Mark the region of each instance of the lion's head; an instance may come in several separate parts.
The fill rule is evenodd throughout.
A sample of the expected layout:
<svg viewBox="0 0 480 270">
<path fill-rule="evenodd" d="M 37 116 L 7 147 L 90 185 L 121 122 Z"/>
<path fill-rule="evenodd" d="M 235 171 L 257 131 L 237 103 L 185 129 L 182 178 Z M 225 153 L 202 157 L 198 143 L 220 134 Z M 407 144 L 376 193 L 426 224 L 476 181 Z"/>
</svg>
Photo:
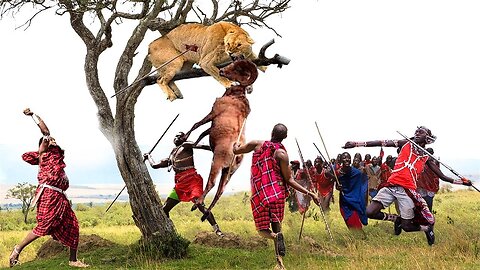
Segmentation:
<svg viewBox="0 0 480 270">
<path fill-rule="evenodd" d="M 235 28 L 237 29 L 232 29 L 228 31 L 228 32 L 224 38 L 225 52 L 231 57 L 238 57 L 242 56 L 247 59 L 252 53 L 252 44 L 254 43 L 253 39 L 249 36 L 247 32 L 240 28 Z"/>
</svg>

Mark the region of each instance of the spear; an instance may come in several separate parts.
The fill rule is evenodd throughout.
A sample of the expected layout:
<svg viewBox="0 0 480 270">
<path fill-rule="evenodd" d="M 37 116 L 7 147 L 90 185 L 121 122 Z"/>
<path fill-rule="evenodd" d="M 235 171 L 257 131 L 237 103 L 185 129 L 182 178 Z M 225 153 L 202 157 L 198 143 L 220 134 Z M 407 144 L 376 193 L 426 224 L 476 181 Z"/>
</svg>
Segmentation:
<svg viewBox="0 0 480 270">
<path fill-rule="evenodd" d="M 153 73 L 164 67 L 176 59 L 190 51 L 195 52 L 197 52 L 198 48 L 198 46 L 194 45 L 185 45 L 186 49 L 181 53 L 168 61 L 164 63 L 147 74 L 140 78 L 136 80 L 131 84 L 124 88 L 120 90 L 110 97 L 111 98 L 112 98 L 121 93 L 127 90 L 134 85 L 139 82 L 151 75 Z"/>
<path fill-rule="evenodd" d="M 227 185 L 230 180 L 231 176 L 231 170 L 235 162 L 236 155 L 234 154 L 229 166 L 227 174 L 227 178 L 225 179 L 225 183 L 219 183 L 219 187 L 217 188 L 217 192 L 213 200 L 208 208 L 201 218 L 202 222 L 206 220 L 211 213 L 211 210 L 219 199 L 223 192 L 222 189 Z M 239 131 L 239 133 L 236 141 L 237 145 L 239 142 L 245 126 L 247 118 L 245 118 Z M 196 205 L 192 206 L 191 211 L 192 211 L 196 209 Z"/>
<path fill-rule="evenodd" d="M 452 168 L 446 164 L 442 162 L 437 158 L 434 156 L 424 148 L 403 134 L 398 131 L 396 132 L 401 135 L 403 137 L 408 141 L 421 150 L 427 155 L 452 172 L 453 174 L 462 179 L 466 179 L 465 177 L 461 175 Z M 480 192 L 480 190 L 477 188 L 472 184 L 472 187 L 479 192 Z"/>
<path fill-rule="evenodd" d="M 323 145 L 326 154 L 328 159 L 329 165 L 331 160 L 329 154 L 322 136 L 317 124 L 317 122 L 315 122 L 316 128 Z M 334 178 L 335 176 L 336 183 L 338 187 L 341 187 L 341 185 L 335 172 L 335 170 L 332 165 L 331 167 L 333 172 Z M 315 146 L 320 153 L 321 154 L 320 150 Z"/>
<path fill-rule="evenodd" d="M 148 154 L 151 154 L 155 148 L 164 136 L 171 126 L 176 120 L 178 118 L 179 114 L 177 114 L 175 118 L 174 118 L 166 129 L 161 136 L 157 141 L 150 151 L 149 150 Z M 117 195 L 115 198 L 106 210 L 105 213 L 108 212 L 108 211 L 114 203 L 115 202 L 126 187 L 126 184 Z M 145 158 L 144 161 L 146 160 Z"/>
<path fill-rule="evenodd" d="M 305 168 L 307 177 L 307 178 L 311 184 L 312 182 L 312 180 L 308 171 L 308 169 L 305 165 L 305 164 L 301 150 L 297 139 L 295 137 L 295 140 L 297 145 L 298 151 L 302 165 Z M 321 204 L 319 204 L 320 211 L 330 237 L 331 241 L 333 241 L 333 237 L 331 233 L 330 228 L 327 221 L 323 208 Z M 300 233 L 302 232 L 303 228 L 303 223 L 302 221 L 302 225 Z M 300 239 L 301 235 L 301 233 L 299 237 Z M 304 213 L 305 214 L 306 210 Z"/>
<path fill-rule="evenodd" d="M 343 195 L 343 191 L 341 189 L 341 185 L 338 178 L 334 167 L 333 164 L 332 165 L 328 159 L 327 161 L 323 155 L 320 150 L 314 142 L 313 144 L 323 159 L 326 160 L 327 163 L 331 169 L 336 181 L 337 186 L 340 188 L 340 191 Z"/>
<path fill-rule="evenodd" d="M 179 114 L 177 114 L 175 118 L 174 118 L 166 129 L 161 136 L 157 141 L 150 151 L 149 150 L 148 154 L 151 154 L 161 140 L 164 136 L 171 126 L 176 120 L 178 118 Z"/>
</svg>

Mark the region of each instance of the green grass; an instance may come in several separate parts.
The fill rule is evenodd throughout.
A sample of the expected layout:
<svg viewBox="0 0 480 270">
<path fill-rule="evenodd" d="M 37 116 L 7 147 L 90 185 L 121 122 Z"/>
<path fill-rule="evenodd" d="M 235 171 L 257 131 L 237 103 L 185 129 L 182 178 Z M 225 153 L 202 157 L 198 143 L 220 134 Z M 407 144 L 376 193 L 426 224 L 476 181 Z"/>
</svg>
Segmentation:
<svg viewBox="0 0 480 270">
<path fill-rule="evenodd" d="M 472 191 L 458 191 L 439 194 L 435 197 L 434 206 L 437 221 L 435 226 L 436 236 L 436 244 L 432 247 L 428 246 L 423 232 L 409 233 L 404 232 L 399 236 L 394 236 L 392 223 L 369 220 L 369 225 L 365 227 L 366 239 L 356 236 L 347 230 L 338 210 L 338 204 L 334 204 L 327 217 L 335 241 L 330 241 L 322 218 L 318 209 L 311 209 L 308 213 L 302 234 L 312 240 L 298 240 L 301 222 L 301 216 L 297 213 L 286 212 L 283 229 L 287 245 L 287 255 L 284 260 L 287 269 L 480 269 L 480 194 Z M 187 258 L 179 260 L 168 260 L 156 261 L 137 251 L 134 244 L 140 239 L 140 232 L 131 220 L 131 212 L 127 204 L 116 204 L 105 216 L 103 207 L 98 206 L 92 207 L 79 206 L 76 211 L 81 227 L 81 235 L 96 234 L 115 243 L 115 246 L 79 253 L 79 258 L 92 265 L 91 269 L 273 269 L 275 262 L 272 242 L 267 248 L 252 250 L 246 248 L 217 248 L 190 244 Z M 243 202 L 244 193 L 233 196 L 223 197 L 214 209 L 215 216 L 223 231 L 229 233 L 234 233 L 244 238 L 249 238 L 257 235 L 251 215 L 249 202 Z M 7 267 L 8 256 L 14 244 L 21 240 L 34 224 L 22 225 L 21 212 L 2 212 L 0 225 L 0 267 Z M 170 213 L 177 230 L 182 236 L 191 241 L 199 231 L 212 231 L 208 223 L 199 221 L 200 213 L 190 211 L 191 203 L 181 203 Z M 21 257 L 23 264 L 15 269 L 71 269 L 67 264 L 67 252 L 51 259 L 35 259 L 36 252 L 44 241 L 49 238 L 45 237 L 34 242 L 22 252 Z M 16 226 L 21 229 L 12 230 Z"/>
</svg>

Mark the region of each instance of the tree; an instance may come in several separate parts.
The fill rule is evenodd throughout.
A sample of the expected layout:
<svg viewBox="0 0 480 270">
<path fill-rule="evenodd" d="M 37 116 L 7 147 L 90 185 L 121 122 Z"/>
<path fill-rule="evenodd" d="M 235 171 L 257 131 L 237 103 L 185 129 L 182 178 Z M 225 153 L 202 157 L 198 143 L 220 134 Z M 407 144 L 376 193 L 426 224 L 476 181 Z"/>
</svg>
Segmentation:
<svg viewBox="0 0 480 270">
<path fill-rule="evenodd" d="M 24 216 L 24 222 L 27 223 L 28 214 L 31 206 L 32 206 L 31 203 L 35 195 L 36 187 L 35 185 L 30 184 L 26 182 L 22 183 L 19 183 L 14 187 L 8 190 L 7 193 L 6 198 L 11 198 L 18 199 L 22 201 L 22 212 Z"/>
<path fill-rule="evenodd" d="M 142 154 L 135 139 L 134 124 L 134 111 L 136 102 L 145 84 L 137 84 L 126 92 L 116 96 L 115 115 L 113 113 L 104 89 L 110 87 L 103 85 L 99 77 L 99 58 L 112 44 L 113 29 L 120 31 L 127 20 L 133 22 L 137 25 L 125 42 L 123 51 L 116 64 L 113 87 L 115 93 L 129 85 L 128 75 L 135 74 L 136 80 L 149 72 L 152 66 L 146 57 L 138 70 L 132 70 L 135 55 L 148 30 L 157 31 L 162 35 L 189 19 L 206 24 L 222 21 L 229 21 L 242 25 L 248 25 L 252 27 L 265 27 L 275 32 L 265 21 L 270 16 L 281 13 L 287 9 L 290 0 L 240 1 L 236 0 L 226 1 L 213 0 L 203 2 L 209 11 L 194 6 L 194 0 L 132 0 L 128 1 L 102 0 L 0 0 L 0 18 L 15 16 L 21 12 L 26 12 L 24 6 L 33 7 L 34 12 L 27 17 L 28 19 L 23 26 L 27 29 L 39 13 L 54 10 L 56 15 L 69 15 L 71 27 L 86 46 L 86 51 L 84 69 L 87 88 L 98 110 L 97 115 L 101 131 L 113 147 L 118 167 L 128 190 L 134 221 L 140 230 L 144 239 L 148 242 L 154 239 L 170 239 L 177 235 L 173 224 L 162 211 L 160 199 L 154 188 L 153 182 L 142 159 Z M 90 21 L 87 25 L 84 20 Z"/>
</svg>

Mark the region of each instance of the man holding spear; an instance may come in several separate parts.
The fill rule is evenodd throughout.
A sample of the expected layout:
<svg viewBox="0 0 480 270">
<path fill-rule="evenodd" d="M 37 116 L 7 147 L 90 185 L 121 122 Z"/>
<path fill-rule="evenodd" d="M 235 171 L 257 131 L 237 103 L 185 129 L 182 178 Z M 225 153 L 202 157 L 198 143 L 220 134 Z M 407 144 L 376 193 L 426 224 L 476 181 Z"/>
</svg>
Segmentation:
<svg viewBox="0 0 480 270">
<path fill-rule="evenodd" d="M 283 256 L 285 256 L 285 245 L 283 235 L 281 231 L 281 222 L 283 221 L 284 213 L 285 200 L 287 196 L 287 185 L 291 186 L 295 189 L 311 196 L 315 203 L 319 204 L 318 198 L 316 194 L 306 189 L 293 180 L 291 171 L 289 167 L 289 158 L 286 150 L 282 143 L 287 136 L 287 127 L 282 124 L 278 124 L 273 127 L 270 141 L 253 140 L 244 145 L 234 144 L 233 149 L 234 154 L 242 154 L 254 151 L 252 156 L 251 177 L 251 186 L 252 192 L 251 201 L 251 205 L 256 228 L 261 236 L 274 241 L 275 245 L 275 251 L 278 269 L 284 269 L 283 260 Z"/>
<path fill-rule="evenodd" d="M 383 220 L 388 220 L 395 223 L 394 229 L 396 235 L 400 234 L 402 229 L 407 232 L 424 231 L 426 235 L 428 244 L 433 245 L 435 241 L 435 237 L 433 229 L 434 222 L 434 218 L 425 201 L 416 191 L 416 185 L 417 179 L 423 170 L 425 164 L 441 179 L 448 182 L 456 184 L 462 184 L 468 186 L 472 185 L 471 181 L 463 177 L 457 180 L 444 175 L 434 163 L 434 159 L 424 148 L 426 144 L 433 143 L 436 138 L 428 128 L 421 126 L 416 129 L 413 139 L 405 137 L 401 140 L 382 140 L 363 142 L 354 142 L 350 141 L 346 143 L 343 148 L 383 146 L 381 147 L 401 147 L 401 148 L 391 175 L 386 182 L 382 184 L 379 188 L 378 194 L 372 199 L 372 203 L 367 207 L 367 216 L 372 219 Z M 392 204 L 396 200 L 398 201 L 400 216 L 384 213 L 380 211 Z"/>
<path fill-rule="evenodd" d="M 163 208 L 165 214 L 169 217 L 170 210 L 182 201 L 185 202 L 191 201 L 195 203 L 197 199 L 203 194 L 203 178 L 197 172 L 194 165 L 193 153 L 193 149 L 198 149 L 211 150 L 209 145 L 197 145 L 190 141 L 186 141 L 185 133 L 181 132 L 175 136 L 174 141 L 175 147 L 171 152 L 169 157 L 164 159 L 157 163 L 156 164 L 149 153 L 144 154 L 144 158 L 148 160 L 151 167 L 155 169 L 168 167 L 169 172 L 173 168 L 175 175 L 175 186 L 174 188 L 168 197 Z M 223 237 L 224 235 L 216 222 L 213 214 L 209 214 L 207 218 L 217 236 Z M 197 208 L 204 214 L 206 213 L 205 204 L 195 204 L 193 209 Z"/>
</svg>

